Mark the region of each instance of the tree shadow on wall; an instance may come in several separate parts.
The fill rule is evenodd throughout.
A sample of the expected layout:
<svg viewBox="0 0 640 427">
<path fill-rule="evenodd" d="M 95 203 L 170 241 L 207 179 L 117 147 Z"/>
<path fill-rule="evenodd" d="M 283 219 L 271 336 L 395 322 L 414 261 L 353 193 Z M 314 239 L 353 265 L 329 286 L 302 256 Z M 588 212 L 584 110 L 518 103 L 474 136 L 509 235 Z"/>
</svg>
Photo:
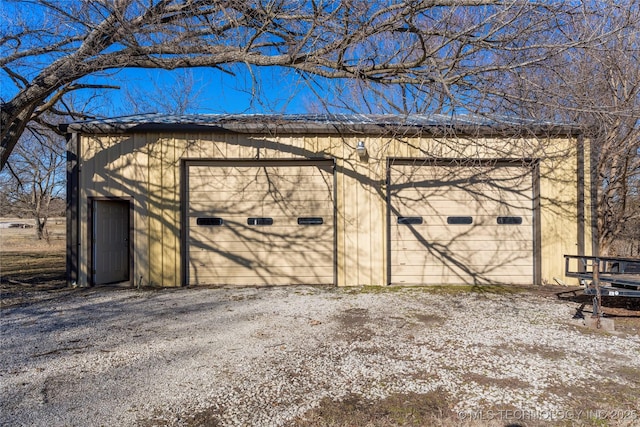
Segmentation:
<svg viewBox="0 0 640 427">
<path fill-rule="evenodd" d="M 182 258 L 189 249 L 211 253 L 220 264 L 228 264 L 230 276 L 234 268 L 252 270 L 259 281 L 280 275 L 293 284 L 300 282 L 297 272 L 275 268 L 267 253 L 273 251 L 295 253 L 299 263 L 310 271 L 318 264 L 318 252 L 335 265 L 336 221 L 344 221 L 343 212 L 334 212 L 336 200 L 333 170 L 318 181 L 317 190 L 328 195 L 317 200 L 305 198 L 311 190 L 298 185 L 305 178 L 298 173 L 288 176 L 275 166 L 258 167 L 259 162 L 331 159 L 329 151 L 346 153 L 336 172 L 359 184 L 359 189 L 388 204 L 387 257 L 391 279 L 408 264 L 404 261 L 393 262 L 392 257 L 402 252 L 412 259 L 411 274 L 420 278 L 420 284 L 429 284 L 431 270 L 439 269 L 437 277 L 450 277 L 452 282 L 482 285 L 513 282 L 513 266 L 532 280 L 533 238 L 511 239 L 516 234 L 533 233 L 534 214 L 540 203 L 536 198 L 535 163 L 529 159 L 503 161 L 482 160 L 481 154 L 467 152 L 468 147 L 476 145 L 481 137 L 456 138 L 452 135 L 435 140 L 437 149 L 419 147 L 420 157 L 431 160 L 390 161 L 392 176 L 387 188 L 386 170 L 371 171 L 373 161 L 383 170 L 385 145 L 394 139 L 405 145 L 404 136 L 391 130 L 380 137 L 383 142 L 378 152 L 370 152 L 370 162 L 363 166 L 352 155 L 355 137 L 331 138 L 343 147 L 312 148 L 300 143 L 266 137 L 255 138 L 241 134 L 217 134 L 207 125 L 178 134 L 149 134 L 143 133 L 94 139 L 93 167 L 83 179 L 89 184 L 92 197 L 128 196 L 133 199 L 137 243 L 135 250 L 136 262 L 156 270 L 154 274 L 143 272 L 145 282 L 150 283 L 164 269 L 175 269 L 176 255 Z M 180 205 L 186 201 L 185 192 L 221 195 L 222 187 L 232 179 L 229 174 L 217 178 L 202 176 L 199 182 L 188 188 L 180 171 L 185 171 L 183 159 L 225 161 L 231 155 L 228 148 L 253 164 L 230 166 L 246 167 L 245 182 L 227 190 L 230 196 L 227 200 L 211 197 L 209 208 Z M 286 232 L 276 228 L 284 218 L 324 218 L 325 233 L 334 233 L 330 241 L 308 233 L 315 228 L 289 224 Z M 224 247 L 211 226 L 207 233 L 194 222 L 199 218 L 222 218 L 229 240 L 246 243 L 244 248 Z M 189 277 L 208 267 L 201 261 L 188 256 Z M 546 200 L 546 204 L 560 214 L 571 214 L 562 201 Z M 517 146 L 492 155 L 510 159 L 526 150 Z M 343 264 L 356 265 L 361 253 L 345 250 Z M 398 219 L 407 216 L 422 217 L 422 224 L 398 224 Z M 271 225 L 258 226 L 249 222 L 249 218 L 274 220 Z M 394 242 L 409 241 L 415 246 L 408 249 L 393 249 Z M 488 242 L 482 257 L 478 256 L 478 238 Z M 471 224 L 447 223 L 465 217 L 471 217 Z M 191 240 L 191 229 L 201 236 Z M 448 234 L 437 235 L 437 227 Z M 170 275 L 180 281 L 180 273 Z M 555 153 L 560 159 L 568 153 Z M 504 169 L 516 172 L 503 175 Z M 279 211 L 279 217 L 270 214 Z M 502 224 L 498 218 L 507 218 Z"/>
</svg>

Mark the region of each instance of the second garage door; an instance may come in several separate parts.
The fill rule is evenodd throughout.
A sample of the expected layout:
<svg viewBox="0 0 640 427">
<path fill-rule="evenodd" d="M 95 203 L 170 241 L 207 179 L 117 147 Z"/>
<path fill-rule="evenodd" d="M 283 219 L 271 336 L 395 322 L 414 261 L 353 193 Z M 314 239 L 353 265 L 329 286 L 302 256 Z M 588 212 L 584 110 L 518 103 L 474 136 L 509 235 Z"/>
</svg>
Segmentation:
<svg viewBox="0 0 640 427">
<path fill-rule="evenodd" d="M 200 284 L 223 285 L 232 284 L 247 285 L 334 284 L 335 235 L 334 230 L 333 161 L 257 161 L 253 162 L 216 162 L 191 164 L 187 166 L 187 220 L 186 261 L 187 283 L 191 285 Z"/>
<path fill-rule="evenodd" d="M 489 283 L 532 284 L 534 272 L 533 217 L 533 179 L 532 168 L 521 163 L 467 164 L 435 162 L 430 163 L 405 161 L 390 164 L 389 202 L 390 206 L 390 282 L 398 284 L 485 284 Z"/>
</svg>

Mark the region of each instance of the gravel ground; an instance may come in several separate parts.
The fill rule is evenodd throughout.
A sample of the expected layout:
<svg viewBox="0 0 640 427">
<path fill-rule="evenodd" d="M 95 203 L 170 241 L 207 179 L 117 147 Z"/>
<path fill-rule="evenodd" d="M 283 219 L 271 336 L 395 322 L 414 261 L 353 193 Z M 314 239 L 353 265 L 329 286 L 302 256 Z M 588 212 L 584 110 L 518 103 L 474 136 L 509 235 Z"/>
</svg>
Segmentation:
<svg viewBox="0 0 640 427">
<path fill-rule="evenodd" d="M 191 289 L 165 290 L 79 289 L 45 300 L 1 310 L 0 425 L 24 426 L 141 425 L 304 425 L 306 413 L 324 403 L 356 396 L 375 401 L 399 393 L 425 395 L 433 392 L 446 396 L 451 419 L 466 420 L 482 411 L 512 409 L 540 419 L 577 420 L 584 410 L 599 411 L 596 416 L 607 419 L 608 425 L 640 425 L 640 336 L 632 333 L 608 333 L 583 327 L 573 318 L 578 304 L 524 293 L 435 292 L 418 288 L 395 288 L 391 290 L 300 287 L 277 288 Z"/>
</svg>

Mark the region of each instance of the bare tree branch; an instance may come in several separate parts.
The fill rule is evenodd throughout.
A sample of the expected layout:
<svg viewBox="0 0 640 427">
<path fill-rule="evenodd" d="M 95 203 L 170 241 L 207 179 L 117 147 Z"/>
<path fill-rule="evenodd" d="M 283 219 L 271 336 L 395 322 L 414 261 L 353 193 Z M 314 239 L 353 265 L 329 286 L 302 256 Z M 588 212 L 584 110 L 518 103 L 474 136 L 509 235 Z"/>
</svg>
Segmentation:
<svg viewBox="0 0 640 427">
<path fill-rule="evenodd" d="M 479 80 L 492 73 L 527 67 L 605 35 L 595 30 L 586 37 L 571 39 L 559 31 L 567 14 L 574 12 L 572 4 L 563 2 L 451 0 L 414 1 L 409 0 L 391 3 L 385 1 L 345 0 L 338 2 L 303 2 L 291 0 L 267 0 L 257 2 L 204 0 L 123 0 L 97 1 L 8 0 L 17 14 L 34 10 L 47 17 L 46 28 L 40 28 L 38 20 L 21 17 L 1 35 L 2 57 L 0 65 L 16 86 L 14 95 L 1 104 L 0 166 L 4 166 L 29 121 L 61 102 L 77 80 L 102 71 L 132 67 L 172 69 L 195 67 L 216 67 L 223 70 L 226 65 L 245 64 L 249 67 L 286 67 L 307 75 L 331 79 L 354 79 L 382 85 L 422 86 L 434 81 L 447 98 L 456 98 L 473 89 L 473 80 Z"/>
</svg>

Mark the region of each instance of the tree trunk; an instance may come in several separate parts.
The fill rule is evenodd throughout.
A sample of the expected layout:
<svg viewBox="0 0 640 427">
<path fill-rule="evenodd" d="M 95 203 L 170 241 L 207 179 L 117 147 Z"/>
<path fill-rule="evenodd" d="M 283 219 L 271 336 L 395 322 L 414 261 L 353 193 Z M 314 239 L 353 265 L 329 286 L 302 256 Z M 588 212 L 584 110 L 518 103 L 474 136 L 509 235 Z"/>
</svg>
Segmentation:
<svg viewBox="0 0 640 427">
<path fill-rule="evenodd" d="M 47 222 L 47 218 L 40 218 L 37 216 L 35 217 L 36 231 L 38 240 L 45 240 L 48 244 L 49 242 L 49 234 L 46 225 Z"/>
</svg>

